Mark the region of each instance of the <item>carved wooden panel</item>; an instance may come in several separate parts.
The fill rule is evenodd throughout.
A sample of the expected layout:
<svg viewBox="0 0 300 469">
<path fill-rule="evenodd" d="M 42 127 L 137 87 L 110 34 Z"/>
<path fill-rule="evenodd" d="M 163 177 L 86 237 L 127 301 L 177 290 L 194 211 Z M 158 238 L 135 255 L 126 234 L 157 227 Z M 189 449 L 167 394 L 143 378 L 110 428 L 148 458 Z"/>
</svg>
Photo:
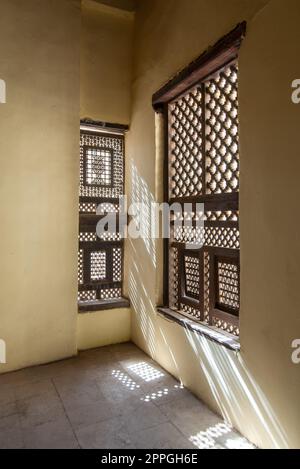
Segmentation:
<svg viewBox="0 0 300 469">
<path fill-rule="evenodd" d="M 104 216 L 110 213 L 119 214 L 119 198 L 124 192 L 124 136 L 118 135 L 96 132 L 90 131 L 81 131 L 80 144 L 80 175 L 79 198 L 79 232 L 78 277 L 78 304 L 97 301 L 117 299 L 122 297 L 123 253 L 123 241 L 117 227 L 115 232 L 103 233 L 99 238 L 96 231 L 97 222 Z"/>
<path fill-rule="evenodd" d="M 179 226 L 175 222 L 180 216 L 184 218 L 185 214 L 175 214 L 171 224 L 171 239 L 169 243 L 169 306 L 183 313 L 237 335 L 238 331 L 239 293 L 239 212 L 238 202 L 239 180 L 238 96 L 238 66 L 236 60 L 221 69 L 168 104 L 168 169 L 169 203 L 175 202 L 179 204 L 190 203 L 193 208 L 190 215 L 192 223 L 187 226 Z M 196 221 L 199 215 L 196 210 L 196 202 L 204 203 L 204 227 L 197 226 Z M 202 245 L 201 249 L 187 251 L 187 243 Z"/>
</svg>

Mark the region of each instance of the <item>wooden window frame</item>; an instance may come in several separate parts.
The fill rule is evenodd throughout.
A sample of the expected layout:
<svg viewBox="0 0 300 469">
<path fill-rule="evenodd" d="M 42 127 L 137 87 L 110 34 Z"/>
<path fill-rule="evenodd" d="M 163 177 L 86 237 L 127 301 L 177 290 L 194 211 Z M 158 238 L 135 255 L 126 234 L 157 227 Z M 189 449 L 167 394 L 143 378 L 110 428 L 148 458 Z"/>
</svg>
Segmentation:
<svg viewBox="0 0 300 469">
<path fill-rule="evenodd" d="M 125 298 L 123 293 L 124 253 L 124 239 L 119 239 L 107 240 L 98 238 L 96 232 L 96 227 L 99 220 L 108 214 L 97 215 L 94 210 L 90 212 L 81 208 L 88 205 L 95 207 L 102 203 L 107 204 L 119 205 L 119 198 L 112 196 L 89 195 L 80 193 L 79 198 L 79 252 L 81 252 L 81 282 L 78 278 L 78 292 L 79 296 L 83 293 L 96 292 L 96 298 L 82 300 L 78 299 L 78 309 L 80 313 L 94 311 L 112 309 L 129 306 L 129 300 Z M 121 141 L 123 150 L 122 152 L 123 156 L 122 169 L 123 173 L 122 186 L 122 195 L 124 194 L 125 186 L 125 140 L 124 135 L 128 127 L 123 125 L 100 122 L 85 119 L 80 121 L 80 132 L 81 136 L 103 137 Z M 86 152 L 88 148 L 93 148 L 89 145 L 81 144 L 82 157 L 82 178 L 81 187 L 86 189 L 95 190 L 113 191 L 115 186 L 114 150 L 105 146 L 104 149 L 110 151 L 111 155 L 111 184 L 88 184 L 86 178 Z M 105 278 L 97 279 L 92 279 L 91 274 L 91 253 L 105 251 Z M 119 280 L 115 280 L 114 274 L 113 257 L 115 248 L 121 249 L 121 275 Z M 117 298 L 101 298 L 106 288 L 116 289 L 121 290 L 121 295 Z M 85 233 L 92 234 L 92 239 L 81 239 Z M 98 149 L 103 149 L 100 145 Z M 119 227 L 117 222 L 117 232 Z"/>
<path fill-rule="evenodd" d="M 232 31 L 222 38 L 213 46 L 208 49 L 155 93 L 152 98 L 153 110 L 163 115 L 165 132 L 164 185 L 164 202 L 176 202 L 176 198 L 169 198 L 169 125 L 168 108 L 170 103 L 197 85 L 204 86 L 205 81 L 222 69 L 238 59 L 239 50 L 246 31 L 246 22 L 241 22 Z M 209 267 L 214 276 L 210 280 L 209 297 L 210 309 L 209 318 L 214 317 L 228 323 L 238 331 L 239 319 L 239 312 L 225 308 L 219 304 L 217 296 L 217 278 L 216 265 L 217 259 L 232 259 L 228 262 L 237 262 L 239 277 L 240 271 L 240 265 L 236 258 L 238 254 L 234 250 L 223 248 L 206 248 L 209 252 Z M 205 210 L 219 210 L 223 207 L 227 210 L 239 211 L 239 196 L 238 192 L 219 194 L 217 198 L 204 192 L 202 196 L 188 197 L 186 202 L 201 202 L 205 204 Z M 170 246 L 169 239 L 164 239 L 164 279 L 163 300 L 164 306 L 159 308 L 160 312 L 170 314 L 169 281 L 169 254 Z M 183 295 L 185 283 L 183 262 L 179 260 L 178 275 L 180 285 L 178 295 Z M 193 299 L 189 297 L 187 302 L 193 308 Z M 201 266 L 201 249 L 197 255 L 194 251 L 193 256 L 199 255 L 201 268 L 204 261 Z M 204 288 L 200 302 L 204 302 Z M 184 196 L 179 200 L 184 203 Z M 213 222 L 206 222 L 206 225 L 213 224 Z M 223 222 L 227 223 L 229 227 L 231 222 Z"/>
</svg>

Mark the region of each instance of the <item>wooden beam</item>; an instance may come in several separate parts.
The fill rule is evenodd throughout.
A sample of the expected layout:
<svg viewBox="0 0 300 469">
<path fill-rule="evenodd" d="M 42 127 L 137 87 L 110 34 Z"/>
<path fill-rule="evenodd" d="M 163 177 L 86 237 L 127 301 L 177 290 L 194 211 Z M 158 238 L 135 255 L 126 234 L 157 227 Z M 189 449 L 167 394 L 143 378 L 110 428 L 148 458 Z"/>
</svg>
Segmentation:
<svg viewBox="0 0 300 469">
<path fill-rule="evenodd" d="M 223 37 L 216 43 L 210 47 L 196 59 L 158 90 L 152 97 L 152 104 L 155 111 L 162 112 L 165 103 L 169 102 L 200 81 L 208 77 L 225 65 L 236 59 L 242 41 L 246 32 L 246 22 L 242 21 L 233 30 Z"/>
</svg>

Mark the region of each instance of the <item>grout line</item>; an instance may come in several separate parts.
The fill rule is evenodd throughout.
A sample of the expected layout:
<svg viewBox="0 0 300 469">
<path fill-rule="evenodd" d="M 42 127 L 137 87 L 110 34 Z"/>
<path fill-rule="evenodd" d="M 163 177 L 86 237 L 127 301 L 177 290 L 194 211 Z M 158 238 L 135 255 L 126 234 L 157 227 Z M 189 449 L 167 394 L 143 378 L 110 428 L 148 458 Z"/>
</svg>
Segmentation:
<svg viewBox="0 0 300 469">
<path fill-rule="evenodd" d="M 51 378 L 51 381 L 54 387 L 59 399 L 61 403 L 66 417 L 69 423 L 73 434 L 78 445 L 81 450 L 82 448 L 80 444 L 75 431 L 66 410 L 65 406 L 57 388 L 55 382 L 53 378 Z"/>
</svg>

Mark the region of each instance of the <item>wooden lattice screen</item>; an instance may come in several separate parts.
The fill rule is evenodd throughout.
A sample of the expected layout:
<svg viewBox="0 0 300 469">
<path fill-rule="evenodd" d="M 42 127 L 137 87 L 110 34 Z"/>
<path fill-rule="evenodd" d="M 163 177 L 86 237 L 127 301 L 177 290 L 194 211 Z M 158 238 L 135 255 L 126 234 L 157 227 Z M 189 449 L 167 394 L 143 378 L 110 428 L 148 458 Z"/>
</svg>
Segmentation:
<svg viewBox="0 0 300 469">
<path fill-rule="evenodd" d="M 165 257 L 168 267 L 165 279 L 168 285 L 165 296 L 165 305 L 184 314 L 237 335 L 239 334 L 240 281 L 239 242 L 239 161 L 238 108 L 238 67 L 237 54 L 245 29 L 245 24 L 241 24 L 231 33 L 216 44 L 153 96 L 153 106 L 157 111 L 164 112 L 166 123 L 167 157 L 166 170 L 166 183 L 169 189 L 165 199 L 171 204 L 176 203 L 181 205 L 183 213 L 184 202 L 192 205 L 192 226 L 179 226 L 173 221 L 182 215 L 176 213 L 171 221 L 171 238 L 167 241 Z M 197 212 L 196 203 L 204 203 L 204 215 Z M 202 243 L 202 248 L 192 249 L 186 244 Z M 204 220 L 204 227 L 198 227 L 196 221 L 201 215 Z"/>
<path fill-rule="evenodd" d="M 108 303 L 122 298 L 123 243 L 117 225 L 115 233 L 104 233 L 100 239 L 96 232 L 96 225 L 100 218 L 110 213 L 119 213 L 119 197 L 124 194 L 124 136 L 89 130 L 81 130 L 80 143 L 80 176 L 79 199 L 79 240 L 78 263 L 78 299 L 80 310 L 99 304 Z M 96 214 L 98 205 L 101 204 L 101 211 Z"/>
</svg>

